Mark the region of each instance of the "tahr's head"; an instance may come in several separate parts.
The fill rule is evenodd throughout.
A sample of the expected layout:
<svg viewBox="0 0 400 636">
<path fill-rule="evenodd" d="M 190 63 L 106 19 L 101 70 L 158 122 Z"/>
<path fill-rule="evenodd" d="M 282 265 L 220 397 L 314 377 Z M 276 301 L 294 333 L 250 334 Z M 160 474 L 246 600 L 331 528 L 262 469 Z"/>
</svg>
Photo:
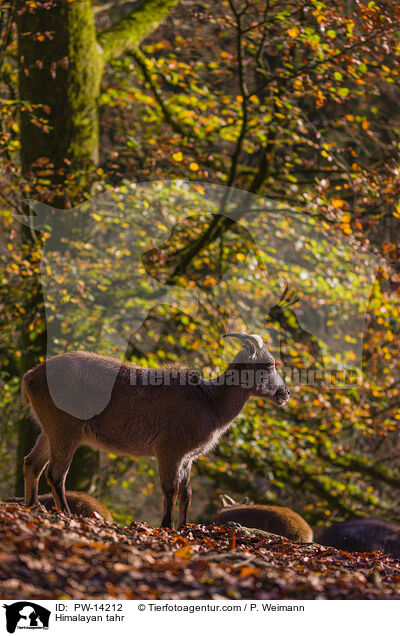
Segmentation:
<svg viewBox="0 0 400 636">
<path fill-rule="evenodd" d="M 275 360 L 265 345 L 261 337 L 255 334 L 237 333 L 229 333 L 223 337 L 233 337 L 239 339 L 243 345 L 243 350 L 236 356 L 233 364 L 240 370 L 246 371 L 246 375 L 241 374 L 241 385 L 245 386 L 243 378 L 246 377 L 247 387 L 251 394 L 257 396 L 264 397 L 268 399 L 277 406 L 283 406 L 288 400 L 290 395 L 290 391 L 277 371 L 275 365 Z"/>
</svg>

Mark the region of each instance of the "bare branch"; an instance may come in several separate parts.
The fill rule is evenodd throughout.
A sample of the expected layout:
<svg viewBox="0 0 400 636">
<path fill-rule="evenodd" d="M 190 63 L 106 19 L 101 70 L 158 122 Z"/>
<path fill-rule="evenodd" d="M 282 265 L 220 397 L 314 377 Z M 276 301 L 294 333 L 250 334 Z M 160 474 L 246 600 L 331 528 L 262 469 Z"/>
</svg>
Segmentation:
<svg viewBox="0 0 400 636">
<path fill-rule="evenodd" d="M 167 101 L 164 97 L 157 83 L 152 76 L 152 72 L 154 72 L 154 65 L 144 54 L 138 47 L 136 50 L 131 51 L 131 55 L 141 70 L 147 83 L 148 83 L 167 123 L 169 123 L 175 132 L 185 137 L 194 136 L 194 132 L 190 129 L 186 128 L 175 116 Z"/>
</svg>

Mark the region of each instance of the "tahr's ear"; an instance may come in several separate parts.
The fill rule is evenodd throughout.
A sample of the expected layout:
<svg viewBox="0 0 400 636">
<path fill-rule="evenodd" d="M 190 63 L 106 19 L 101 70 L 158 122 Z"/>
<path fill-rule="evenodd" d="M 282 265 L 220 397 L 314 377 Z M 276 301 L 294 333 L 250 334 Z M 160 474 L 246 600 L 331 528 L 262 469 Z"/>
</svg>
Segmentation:
<svg viewBox="0 0 400 636">
<path fill-rule="evenodd" d="M 236 502 L 229 496 L 225 494 L 221 494 L 220 497 L 219 496 L 221 506 L 224 508 L 231 507 L 229 506 L 235 505 Z"/>
</svg>

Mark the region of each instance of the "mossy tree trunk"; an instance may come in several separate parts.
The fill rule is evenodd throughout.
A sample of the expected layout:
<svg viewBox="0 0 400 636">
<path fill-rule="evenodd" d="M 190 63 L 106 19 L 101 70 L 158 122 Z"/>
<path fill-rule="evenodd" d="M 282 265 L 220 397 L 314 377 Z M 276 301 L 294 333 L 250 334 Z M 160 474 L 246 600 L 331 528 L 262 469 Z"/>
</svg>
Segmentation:
<svg viewBox="0 0 400 636">
<path fill-rule="evenodd" d="M 178 0 L 144 0 L 125 17 L 100 34 L 96 33 L 92 2 L 88 0 L 73 1 L 51 0 L 39 4 L 23 0 L 17 0 L 16 9 L 18 36 L 18 47 L 21 142 L 21 160 L 23 172 L 29 184 L 29 196 L 63 209 L 73 204 L 78 195 L 88 194 L 89 184 L 97 165 L 99 153 L 99 130 L 98 107 L 102 75 L 107 62 L 132 50 L 164 20 Z M 30 298 L 25 307 L 26 323 L 20 335 L 20 375 L 31 368 L 46 355 L 45 315 L 40 280 L 31 282 Z M 70 489 L 85 490 L 89 488 L 98 468 L 98 453 L 83 447 L 76 453 L 67 482 Z M 38 431 L 27 414 L 23 414 L 18 424 L 16 495 L 23 495 L 23 458 L 34 444 Z M 28 258 L 37 251 L 37 242 L 28 227 L 22 230 L 22 244 Z M 28 331 L 28 325 L 38 311 L 42 316 L 44 330 L 33 336 Z"/>
<path fill-rule="evenodd" d="M 59 1 L 51 3 L 50 8 L 30 8 L 24 1 L 20 0 L 18 15 L 19 90 L 21 100 L 37 107 L 34 113 L 48 120 L 49 130 L 44 130 L 32 120 L 32 113 L 27 110 L 21 110 L 21 156 L 24 173 L 31 171 L 38 160 L 48 159 L 54 166 L 54 179 L 63 180 L 63 173 L 70 174 L 84 169 L 89 170 L 96 164 L 98 157 L 98 125 L 97 106 L 103 62 L 96 36 L 93 13 L 90 0 L 80 0 L 76 2 Z"/>
</svg>

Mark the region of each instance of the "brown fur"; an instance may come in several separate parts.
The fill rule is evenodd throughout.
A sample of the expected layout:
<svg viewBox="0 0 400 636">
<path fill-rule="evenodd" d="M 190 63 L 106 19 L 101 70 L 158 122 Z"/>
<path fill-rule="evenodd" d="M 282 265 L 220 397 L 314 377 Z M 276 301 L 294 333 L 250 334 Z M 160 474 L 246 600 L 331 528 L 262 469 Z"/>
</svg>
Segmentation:
<svg viewBox="0 0 400 636">
<path fill-rule="evenodd" d="M 82 444 L 123 455 L 140 456 L 153 456 L 157 458 L 160 481 L 164 496 L 164 515 L 161 526 L 172 527 L 176 500 L 179 493 L 179 524 L 186 524 L 191 499 L 190 476 L 192 461 L 212 448 L 231 424 L 251 395 L 263 396 L 280 406 L 288 399 L 289 391 L 274 368 L 272 357 L 264 344 L 252 358 L 244 349 L 239 353 L 227 371 L 268 369 L 268 379 L 253 388 L 226 383 L 226 371 L 214 381 L 199 380 L 193 383 L 182 383 L 179 377 L 158 386 L 146 384 L 149 371 L 115 359 L 86 352 L 71 352 L 51 358 L 25 374 L 22 381 L 22 398 L 42 430 L 34 448 L 25 459 L 25 499 L 27 506 L 37 503 L 37 486 L 40 475 L 48 463 L 46 474 L 58 507 L 68 512 L 68 504 L 65 497 L 65 478 L 76 449 Z M 109 387 L 109 398 L 103 398 Z M 171 371 L 157 370 L 162 375 Z"/>
<path fill-rule="evenodd" d="M 236 505 L 225 508 L 218 513 L 216 520 L 216 524 L 224 524 L 231 521 L 236 522 L 246 527 L 259 529 L 283 536 L 294 541 L 309 543 L 313 541 L 313 532 L 311 528 L 301 516 L 289 508 L 276 506 L 260 505 L 254 505 L 248 506 L 240 505 Z"/>
<path fill-rule="evenodd" d="M 336 523 L 323 531 L 318 538 L 318 543 L 326 546 L 330 546 L 351 552 L 373 552 L 377 550 L 390 554 L 397 558 L 400 558 L 400 525 L 373 518 L 360 518 L 358 519 Z"/>
<path fill-rule="evenodd" d="M 73 514 L 85 517 L 89 517 L 93 516 L 93 513 L 96 513 L 107 522 L 113 522 L 112 516 L 108 508 L 99 501 L 87 493 L 83 492 L 70 491 L 66 491 L 66 496 L 69 506 L 70 512 Z M 53 495 L 49 493 L 45 494 L 39 495 L 38 499 L 40 504 L 50 511 L 56 506 Z M 24 498 L 13 498 L 6 501 L 24 504 Z"/>
</svg>

